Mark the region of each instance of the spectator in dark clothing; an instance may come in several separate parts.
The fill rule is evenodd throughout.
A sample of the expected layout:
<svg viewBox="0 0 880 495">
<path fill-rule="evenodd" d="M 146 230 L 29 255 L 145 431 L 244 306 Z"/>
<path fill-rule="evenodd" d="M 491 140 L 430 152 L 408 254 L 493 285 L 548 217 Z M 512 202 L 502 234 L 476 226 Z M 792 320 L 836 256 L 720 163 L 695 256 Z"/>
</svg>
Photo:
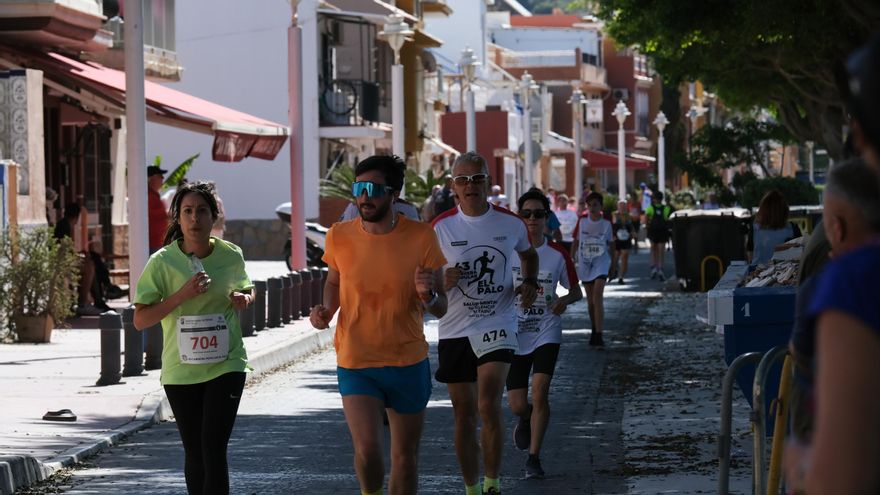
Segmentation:
<svg viewBox="0 0 880 495">
<path fill-rule="evenodd" d="M 152 254 L 164 246 L 163 242 L 168 226 L 168 212 L 159 192 L 164 182 L 164 175 L 168 172 L 157 166 L 149 166 L 147 174 L 148 176 L 148 202 L 149 236 L 149 253 Z"/>
<path fill-rule="evenodd" d="M 91 290 L 95 277 L 95 266 L 91 258 L 83 256 L 81 259 L 82 263 L 81 270 L 81 277 L 77 284 L 78 298 L 78 305 L 76 311 L 78 315 L 94 316 L 100 314 L 102 311 L 92 303 Z M 73 228 L 77 223 L 80 217 L 82 209 L 77 203 L 71 203 L 66 206 L 64 212 L 64 217 L 57 222 L 54 229 L 54 238 L 59 239 L 66 237 L 73 239 Z"/>
<path fill-rule="evenodd" d="M 452 175 L 446 175 L 446 181 L 444 186 L 435 195 L 433 199 L 434 211 L 434 217 L 456 206 L 454 197 L 454 193 L 452 189 Z"/>
</svg>

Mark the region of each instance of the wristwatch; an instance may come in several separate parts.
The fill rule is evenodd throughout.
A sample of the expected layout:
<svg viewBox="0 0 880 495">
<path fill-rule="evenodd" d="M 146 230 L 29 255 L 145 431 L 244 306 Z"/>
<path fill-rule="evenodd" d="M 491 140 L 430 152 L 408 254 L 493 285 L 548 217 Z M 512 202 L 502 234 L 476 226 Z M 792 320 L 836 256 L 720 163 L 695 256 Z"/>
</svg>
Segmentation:
<svg viewBox="0 0 880 495">
<path fill-rule="evenodd" d="M 532 285 L 535 289 L 539 288 L 539 285 L 537 277 L 524 277 L 522 281 L 522 285 L 527 284 Z"/>
<path fill-rule="evenodd" d="M 431 298 L 426 302 L 422 301 L 425 306 L 431 306 L 435 304 L 439 298 L 439 293 L 437 292 L 432 289 L 430 292 Z"/>
</svg>

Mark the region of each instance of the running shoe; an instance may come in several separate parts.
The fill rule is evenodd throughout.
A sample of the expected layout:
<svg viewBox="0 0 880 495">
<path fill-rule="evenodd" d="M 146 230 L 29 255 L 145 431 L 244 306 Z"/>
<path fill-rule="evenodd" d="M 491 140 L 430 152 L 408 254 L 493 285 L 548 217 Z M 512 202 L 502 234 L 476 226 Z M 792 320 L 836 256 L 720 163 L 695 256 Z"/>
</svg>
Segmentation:
<svg viewBox="0 0 880 495">
<path fill-rule="evenodd" d="M 489 488 L 482 493 L 485 495 L 500 495 L 501 491 L 495 487 L 491 487 Z"/>
<path fill-rule="evenodd" d="M 662 270 L 658 270 L 657 276 L 659 281 L 663 282 L 664 281 L 666 280 L 664 273 L 663 274 Z"/>
<path fill-rule="evenodd" d="M 544 479 L 545 473 L 537 456 L 529 456 L 526 462 L 526 479 Z"/>
<path fill-rule="evenodd" d="M 619 278 L 618 280 L 618 284 L 620 285 L 624 285 L 624 281 L 623 278 Z"/>
<path fill-rule="evenodd" d="M 651 275 L 650 277 L 652 280 L 656 278 L 658 271 L 656 267 L 652 267 L 651 271 Z"/>
<path fill-rule="evenodd" d="M 592 332 L 591 335 L 589 343 L 590 346 L 604 347 L 604 341 L 602 336 L 603 335 L 598 333 Z"/>
<path fill-rule="evenodd" d="M 514 429 L 513 434 L 514 445 L 520 450 L 529 450 L 531 433 L 530 428 L 530 419 L 519 417 L 518 422 Z"/>
</svg>

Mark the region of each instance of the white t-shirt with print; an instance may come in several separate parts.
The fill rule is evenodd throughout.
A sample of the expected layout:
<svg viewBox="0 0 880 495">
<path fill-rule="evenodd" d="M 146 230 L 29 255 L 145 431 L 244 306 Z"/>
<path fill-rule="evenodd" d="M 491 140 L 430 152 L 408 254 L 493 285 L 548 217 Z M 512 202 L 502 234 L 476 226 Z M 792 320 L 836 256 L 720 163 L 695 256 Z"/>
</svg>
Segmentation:
<svg viewBox="0 0 880 495">
<path fill-rule="evenodd" d="M 518 342 L 519 348 L 516 354 L 521 355 L 529 354 L 542 345 L 550 343 L 560 344 L 562 340 L 562 317 L 550 311 L 550 307 L 557 299 L 556 290 L 558 283 L 567 289 L 579 282 L 570 256 L 560 244 L 550 241 L 537 248 L 539 259 L 539 283 L 538 296 L 532 308 L 521 308 L 518 304 L 516 308 L 518 317 Z M 515 286 L 522 282 L 520 263 L 518 257 L 513 262 L 514 282 Z"/>
<path fill-rule="evenodd" d="M 573 238 L 577 243 L 577 249 L 575 253 L 575 262 L 579 272 L 582 268 L 587 269 L 592 262 L 601 259 L 606 258 L 610 261 L 610 256 L 608 244 L 613 238 L 613 233 L 612 224 L 607 220 L 603 218 L 593 221 L 588 214 L 580 217 L 573 233 Z"/>
<path fill-rule="evenodd" d="M 513 260 L 519 258 L 518 252 L 526 251 L 531 245 L 524 221 L 508 210 L 491 205 L 485 214 L 475 217 L 468 216 L 461 212 L 460 207 L 448 210 L 436 218 L 433 223 L 443 253 L 447 260 L 446 268 L 458 266 L 462 271 L 458 285 L 447 291 L 448 303 L 447 314 L 439 321 L 439 338 L 446 339 L 465 337 L 493 330 L 504 330 L 515 333 L 517 317 L 514 307 Z"/>
<path fill-rule="evenodd" d="M 578 217 L 576 212 L 565 209 L 556 212 L 556 215 L 560 223 L 560 230 L 562 237 L 562 241 L 567 242 L 573 242 L 573 232 L 576 226 Z"/>
</svg>

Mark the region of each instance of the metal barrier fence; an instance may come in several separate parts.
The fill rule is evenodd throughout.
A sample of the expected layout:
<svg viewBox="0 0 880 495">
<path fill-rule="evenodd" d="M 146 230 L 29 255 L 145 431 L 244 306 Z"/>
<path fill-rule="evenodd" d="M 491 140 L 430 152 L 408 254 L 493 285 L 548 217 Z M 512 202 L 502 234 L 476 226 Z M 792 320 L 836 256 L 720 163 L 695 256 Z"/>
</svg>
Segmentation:
<svg viewBox="0 0 880 495">
<path fill-rule="evenodd" d="M 328 272 L 328 268 L 311 267 L 298 271 L 293 271 L 280 277 L 273 277 L 265 281 L 254 281 L 254 302 L 238 314 L 243 337 L 248 337 L 267 328 L 281 327 L 285 324 L 309 316 L 312 305 L 320 304 L 323 299 L 323 288 Z M 122 376 L 134 376 L 142 374 L 144 370 L 160 369 L 163 344 L 163 330 L 160 322 L 140 332 L 134 326 L 134 307 L 124 308 L 122 315 L 114 311 L 103 312 L 98 320 L 101 333 L 101 368 L 97 386 L 118 384 Z M 123 338 L 124 342 L 124 368 L 121 361 Z"/>
</svg>

